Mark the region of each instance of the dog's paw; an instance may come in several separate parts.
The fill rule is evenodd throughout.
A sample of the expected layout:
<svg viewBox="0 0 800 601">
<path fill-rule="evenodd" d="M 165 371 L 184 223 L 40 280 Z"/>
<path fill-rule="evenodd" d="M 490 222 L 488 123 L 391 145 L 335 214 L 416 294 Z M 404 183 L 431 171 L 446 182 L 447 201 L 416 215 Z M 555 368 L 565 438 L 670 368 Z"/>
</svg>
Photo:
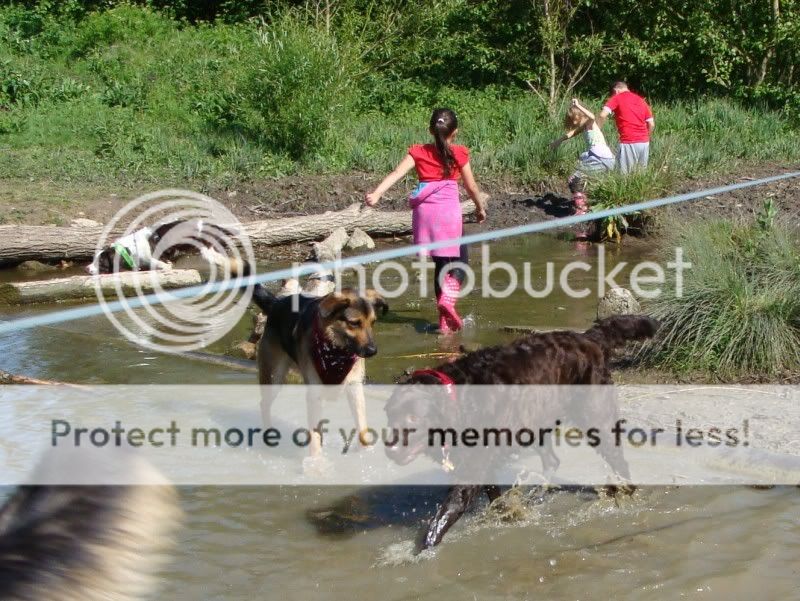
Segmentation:
<svg viewBox="0 0 800 601">
<path fill-rule="evenodd" d="M 369 449 L 375 447 L 375 437 L 368 435 L 368 430 L 362 430 L 359 434 L 359 442 L 361 447 Z"/>
</svg>

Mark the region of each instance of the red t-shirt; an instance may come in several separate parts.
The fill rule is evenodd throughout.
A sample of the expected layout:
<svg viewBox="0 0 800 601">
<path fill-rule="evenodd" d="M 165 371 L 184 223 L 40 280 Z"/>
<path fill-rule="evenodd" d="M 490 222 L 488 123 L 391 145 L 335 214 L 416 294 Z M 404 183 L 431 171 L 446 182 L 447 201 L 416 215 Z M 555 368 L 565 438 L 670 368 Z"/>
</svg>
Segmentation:
<svg viewBox="0 0 800 601">
<path fill-rule="evenodd" d="M 613 95 L 603 106 L 613 112 L 620 138 L 621 143 L 629 144 L 649 142 L 649 132 L 646 121 L 654 118 L 651 110 L 644 98 L 630 91 L 624 91 Z"/>
<path fill-rule="evenodd" d="M 452 167 L 449 175 L 446 179 L 443 172 L 443 165 L 438 153 L 436 146 L 433 144 L 417 144 L 411 146 L 408 152 L 414 160 L 418 177 L 420 182 L 437 181 L 445 179 L 451 180 L 458 180 L 461 176 L 461 168 L 469 162 L 469 151 L 465 146 L 457 145 L 450 145 L 456 164 Z"/>
</svg>

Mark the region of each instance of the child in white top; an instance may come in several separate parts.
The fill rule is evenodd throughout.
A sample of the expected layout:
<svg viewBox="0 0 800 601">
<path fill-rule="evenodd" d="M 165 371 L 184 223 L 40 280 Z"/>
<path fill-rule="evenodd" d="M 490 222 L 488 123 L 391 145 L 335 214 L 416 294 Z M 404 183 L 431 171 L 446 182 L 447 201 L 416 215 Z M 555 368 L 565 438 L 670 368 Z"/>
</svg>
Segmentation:
<svg viewBox="0 0 800 601">
<path fill-rule="evenodd" d="M 582 132 L 588 149 L 580 154 L 578 167 L 568 180 L 569 189 L 572 194 L 572 199 L 576 214 L 584 214 L 588 212 L 588 207 L 585 194 L 586 181 L 589 176 L 607 173 L 615 169 L 615 160 L 614 155 L 607 143 L 601 129 L 597 124 L 593 113 L 574 98 L 565 116 L 564 125 L 567 132 L 550 145 L 553 150 L 557 149 L 561 143 Z"/>
</svg>

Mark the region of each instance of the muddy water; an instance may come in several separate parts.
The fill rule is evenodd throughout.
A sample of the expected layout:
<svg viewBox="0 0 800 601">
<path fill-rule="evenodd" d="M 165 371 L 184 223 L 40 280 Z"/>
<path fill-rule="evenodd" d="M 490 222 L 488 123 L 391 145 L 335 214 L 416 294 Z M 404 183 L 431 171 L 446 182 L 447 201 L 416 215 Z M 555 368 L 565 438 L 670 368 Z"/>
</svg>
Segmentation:
<svg viewBox="0 0 800 601">
<path fill-rule="evenodd" d="M 172 564 L 164 571 L 159 599 L 385 599 L 671 599 L 675 598 L 800 599 L 800 530 L 797 489 L 695 488 L 641 490 L 620 505 L 586 491 L 553 493 L 543 497 L 512 496 L 505 514 L 480 508 L 457 526 L 435 553 L 415 558 L 410 552 L 421 521 L 432 511 L 442 491 L 399 488 L 365 490 L 337 488 L 184 488 L 182 498 L 187 517 Z M 255 374 L 138 349 L 123 340 L 103 317 L 0 338 L 0 369 L 42 378 L 94 383 L 251 383 Z M 538 301 L 519 291 L 506 298 L 484 299 L 477 291 L 461 305 L 470 325 L 457 339 L 445 340 L 424 332 L 435 316 L 432 303 L 407 295 L 392 301 L 392 313 L 378 328 L 379 355 L 369 363 L 369 379 L 387 383 L 405 368 L 429 365 L 438 360 L 430 354 L 446 352 L 460 345 L 475 346 L 506 340 L 514 335 L 501 331 L 502 326 L 587 327 L 594 316 L 595 296 L 573 300 L 558 292 Z M 535 284 L 547 261 L 554 261 L 556 271 L 575 258 L 596 266 L 596 250 L 539 236 L 492 246 L 492 259 L 530 264 Z M 608 254 L 608 266 L 648 258 L 648 248 L 629 246 Z M 572 287 L 597 289 L 597 273 L 574 272 Z M 246 335 L 249 325 L 245 319 L 235 333 L 213 346 L 217 352 Z M 506 278 L 497 271 L 490 280 L 499 288 Z M 625 286 L 629 268 L 618 281 Z"/>
</svg>

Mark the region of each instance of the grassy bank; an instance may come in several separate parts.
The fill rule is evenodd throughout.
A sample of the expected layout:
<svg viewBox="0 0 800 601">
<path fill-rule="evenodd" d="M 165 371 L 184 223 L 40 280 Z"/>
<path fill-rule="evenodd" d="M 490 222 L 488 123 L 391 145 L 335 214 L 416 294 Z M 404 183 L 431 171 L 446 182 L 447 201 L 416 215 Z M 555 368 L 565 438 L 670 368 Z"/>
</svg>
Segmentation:
<svg viewBox="0 0 800 601">
<path fill-rule="evenodd" d="M 703 372 L 722 379 L 791 375 L 800 374 L 800 242 L 797 231 L 782 223 L 770 201 L 755 220 L 746 222 L 723 220 L 696 221 L 674 227 L 672 239 L 665 244 L 667 257 L 678 246 L 683 248 L 685 259 L 693 265 L 686 271 L 681 295 L 676 289 L 670 290 L 648 305 L 647 310 L 663 324 L 655 342 L 644 348 L 642 356 L 646 365 L 680 373 Z"/>
<path fill-rule="evenodd" d="M 427 140 L 426 125 L 432 105 L 454 106 L 462 122 L 461 140 L 472 148 L 478 174 L 510 176 L 524 184 L 570 173 L 578 152 L 578 143 L 566 144 L 556 155 L 547 150 L 548 141 L 560 134 L 559 121 L 536 96 L 513 87 L 470 89 L 416 87 L 408 81 L 399 87 L 371 71 L 356 43 L 349 43 L 291 12 L 270 20 L 235 24 L 189 25 L 143 7 L 121 6 L 67 24 L 50 15 L 11 6 L 0 9 L 0 177 L 93 182 L 220 183 L 305 173 L 382 172 L 393 166 L 410 143 Z M 674 179 L 731 169 L 737 162 L 800 160 L 797 131 L 780 113 L 742 106 L 731 100 L 704 99 L 677 103 L 653 102 L 658 125 L 653 147 L 655 174 L 640 187 L 642 197 L 669 186 Z M 620 191 L 612 182 L 596 193 L 602 201 L 634 195 L 629 186 Z M 600 98 L 586 99 L 596 107 Z"/>
</svg>

